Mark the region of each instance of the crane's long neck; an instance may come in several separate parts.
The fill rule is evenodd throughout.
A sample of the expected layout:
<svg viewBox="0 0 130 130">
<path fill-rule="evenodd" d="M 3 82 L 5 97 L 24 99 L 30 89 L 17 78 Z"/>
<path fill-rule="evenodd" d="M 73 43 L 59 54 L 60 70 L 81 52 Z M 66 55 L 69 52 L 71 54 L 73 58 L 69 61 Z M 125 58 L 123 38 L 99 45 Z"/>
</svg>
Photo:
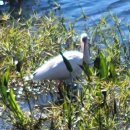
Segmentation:
<svg viewBox="0 0 130 130">
<path fill-rule="evenodd" d="M 88 65 L 90 63 L 90 59 L 89 46 L 86 40 L 86 43 L 83 43 L 83 61 L 85 61 Z"/>
</svg>

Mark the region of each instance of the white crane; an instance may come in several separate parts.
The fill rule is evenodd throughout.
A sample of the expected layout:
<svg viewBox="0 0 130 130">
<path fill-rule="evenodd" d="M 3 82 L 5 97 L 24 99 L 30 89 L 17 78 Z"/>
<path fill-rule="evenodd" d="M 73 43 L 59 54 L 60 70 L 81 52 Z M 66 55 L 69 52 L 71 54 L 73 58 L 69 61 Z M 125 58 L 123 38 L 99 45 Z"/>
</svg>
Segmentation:
<svg viewBox="0 0 130 130">
<path fill-rule="evenodd" d="M 67 68 L 65 64 L 61 55 L 59 55 L 55 57 L 47 61 L 47 62 L 37 69 L 36 70 L 33 74 L 33 80 L 41 81 L 42 80 L 66 80 L 70 79 L 70 73 Z M 63 56 L 68 60 L 71 65 L 73 70 L 71 74 L 72 78 L 75 78 L 81 75 L 82 70 L 80 66 L 82 65 L 83 61 L 84 61 L 88 63 L 92 62 L 90 60 L 89 48 L 88 41 L 88 37 L 86 33 L 82 33 L 84 34 L 81 34 L 81 40 L 80 38 L 81 46 L 81 52 L 77 51 L 67 51 L 63 53 Z"/>
</svg>

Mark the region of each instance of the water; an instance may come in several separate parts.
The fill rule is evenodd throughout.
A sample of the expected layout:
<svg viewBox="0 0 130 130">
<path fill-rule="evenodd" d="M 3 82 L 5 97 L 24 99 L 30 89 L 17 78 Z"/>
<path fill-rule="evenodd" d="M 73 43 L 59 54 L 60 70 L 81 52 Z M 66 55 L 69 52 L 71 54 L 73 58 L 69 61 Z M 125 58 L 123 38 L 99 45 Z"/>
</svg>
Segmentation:
<svg viewBox="0 0 130 130">
<path fill-rule="evenodd" d="M 78 30 L 82 30 L 84 29 L 84 25 L 91 26 L 98 22 L 101 17 L 102 16 L 108 14 L 109 14 L 110 11 L 117 15 L 123 22 L 130 22 L 130 0 L 99 0 L 101 1 L 93 0 L 38 0 L 28 1 L 24 0 L 23 6 L 24 8 L 24 12 L 32 13 L 34 10 L 39 14 L 37 15 L 41 15 L 45 14 L 45 12 L 52 10 L 56 11 L 56 14 L 62 16 L 63 16 L 73 22 L 82 16 L 82 10 L 88 18 L 87 20 L 81 19 L 77 22 L 75 23 L 74 27 Z M 0 11 L 3 7 L 2 6 L 2 0 L 0 0 Z M 60 10 L 57 10 L 58 9 Z"/>
<path fill-rule="evenodd" d="M 88 18 L 86 20 L 82 19 L 81 19 L 74 24 L 74 26 L 76 29 L 77 30 L 84 30 L 84 26 L 87 25 L 87 26 L 91 26 L 97 23 L 101 17 L 101 16 L 105 16 L 110 14 L 110 12 L 112 12 L 120 18 L 121 20 L 122 21 L 127 23 L 130 22 L 130 0 L 99 0 L 101 1 L 93 0 L 56 0 L 56 2 L 53 1 L 55 0 L 39 0 L 39 1 L 34 4 L 33 4 L 29 2 L 28 3 L 24 5 L 26 11 L 27 10 L 29 9 L 36 10 L 39 15 L 43 15 L 46 11 L 52 10 L 56 11 L 56 14 L 60 16 L 64 16 L 67 19 L 73 22 L 74 22 L 81 17 L 83 11 Z M 57 6 L 58 4 L 58 8 Z"/>
</svg>

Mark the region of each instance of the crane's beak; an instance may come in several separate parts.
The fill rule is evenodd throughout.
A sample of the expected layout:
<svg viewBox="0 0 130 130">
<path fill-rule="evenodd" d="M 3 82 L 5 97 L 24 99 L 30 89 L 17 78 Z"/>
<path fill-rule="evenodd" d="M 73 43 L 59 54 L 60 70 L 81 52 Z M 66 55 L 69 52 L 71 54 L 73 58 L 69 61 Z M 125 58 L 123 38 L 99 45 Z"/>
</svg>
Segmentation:
<svg viewBox="0 0 130 130">
<path fill-rule="evenodd" d="M 87 37 L 84 37 L 83 39 L 82 37 L 82 41 L 83 43 L 87 43 L 88 41 Z"/>
</svg>

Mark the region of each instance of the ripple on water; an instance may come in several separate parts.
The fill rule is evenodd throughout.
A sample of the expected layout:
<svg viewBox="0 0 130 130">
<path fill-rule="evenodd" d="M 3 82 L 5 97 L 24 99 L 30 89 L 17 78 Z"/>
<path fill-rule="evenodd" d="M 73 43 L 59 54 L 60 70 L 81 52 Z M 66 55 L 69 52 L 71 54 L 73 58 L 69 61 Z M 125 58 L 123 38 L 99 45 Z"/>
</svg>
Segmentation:
<svg viewBox="0 0 130 130">
<path fill-rule="evenodd" d="M 89 19 L 85 20 L 84 19 L 80 19 L 76 24 L 75 26 L 76 30 L 83 30 L 83 28 L 84 24 L 93 25 L 98 22 L 101 17 L 102 16 L 111 11 L 115 14 L 121 19 L 123 19 L 124 22 L 129 22 L 130 20 L 130 0 L 99 0 L 101 1 L 93 0 L 89 1 L 85 0 L 59 0 L 55 2 L 56 1 L 51 0 L 47 1 L 43 0 L 38 0 L 40 1 L 35 2 L 37 1 L 25 1 L 23 5 L 24 9 L 23 9 L 26 14 L 33 12 L 35 9 L 38 15 L 39 13 L 40 17 L 41 15 L 45 14 L 45 12 L 50 10 L 54 10 L 56 4 L 55 4 L 56 2 L 61 5 L 59 6 L 62 7 L 58 10 L 56 12 L 57 15 L 63 16 L 72 21 L 74 21 L 79 18 L 82 14 L 82 10 L 84 11 L 85 15 L 89 16 Z"/>
</svg>

